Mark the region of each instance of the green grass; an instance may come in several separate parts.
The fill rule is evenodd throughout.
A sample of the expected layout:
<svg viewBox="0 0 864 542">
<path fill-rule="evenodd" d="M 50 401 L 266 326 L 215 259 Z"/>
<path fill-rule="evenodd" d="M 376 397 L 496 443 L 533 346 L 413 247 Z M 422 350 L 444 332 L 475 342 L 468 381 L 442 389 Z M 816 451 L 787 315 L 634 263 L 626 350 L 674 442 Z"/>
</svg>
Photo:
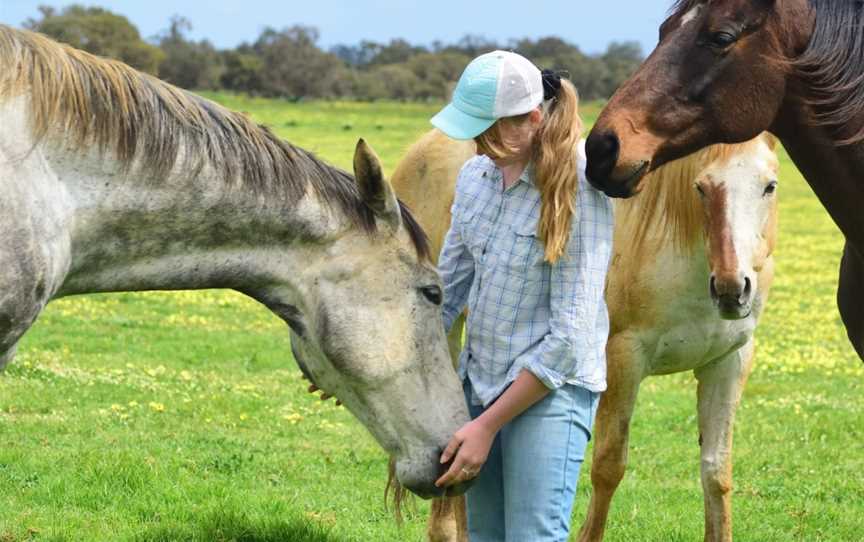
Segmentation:
<svg viewBox="0 0 864 542">
<path fill-rule="evenodd" d="M 308 395 L 291 358 L 285 326 L 256 303 L 232 292 L 207 291 L 86 296 L 53 302 L 24 340 L 18 357 L 0 379 L 0 542 L 114 540 L 151 542 L 179 540 L 268 542 L 272 541 L 423 540 L 426 504 L 421 502 L 399 529 L 383 506 L 386 456 L 348 412 Z M 775 285 L 759 332 L 756 365 L 737 418 L 735 441 L 735 535 L 743 541 L 860 541 L 864 512 L 864 370 L 847 343 L 833 300 L 842 238 L 785 155 L 780 187 L 781 225 Z M 693 378 L 683 374 L 649 380 L 644 383 L 633 425 L 630 469 L 614 501 L 607 540 L 701 541 L 702 515 Z M 278 134 L 347 169 L 357 137 L 367 138 L 391 172 L 405 147 L 428 128 L 427 120 L 438 108 L 433 104 L 289 103 L 216 94 L 210 96 L 271 126 Z M 590 489 L 586 463 L 574 514 L 574 531 L 581 524 Z M 599 103 L 583 108 L 589 121 L 597 115 Z"/>
</svg>

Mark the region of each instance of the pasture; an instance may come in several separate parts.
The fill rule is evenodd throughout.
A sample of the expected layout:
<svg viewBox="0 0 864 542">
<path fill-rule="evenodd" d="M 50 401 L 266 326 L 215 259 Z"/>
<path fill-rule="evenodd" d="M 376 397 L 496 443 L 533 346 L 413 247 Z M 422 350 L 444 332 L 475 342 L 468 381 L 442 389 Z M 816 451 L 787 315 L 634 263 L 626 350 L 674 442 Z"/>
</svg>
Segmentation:
<svg viewBox="0 0 864 542">
<path fill-rule="evenodd" d="M 0 377 L 0 542 L 101 540 L 156 541 L 170 540 L 307 541 L 423 540 L 428 505 L 421 501 L 399 529 L 383 506 L 387 458 L 361 426 L 343 409 L 310 396 L 291 357 L 286 326 L 257 303 L 229 291 L 102 295 L 68 298 L 52 303 L 23 341 L 17 358 Z M 833 299 L 842 238 L 785 154 L 780 179 L 780 232 L 775 283 L 758 334 L 755 366 L 738 412 L 735 436 L 734 531 L 741 541 L 861 541 L 864 524 L 864 369 L 845 337 Z M 699 474 L 694 381 L 690 374 L 645 380 L 634 419 L 629 469 L 612 505 L 607 541 L 694 541 L 702 538 L 702 497 Z M 439 106 L 424 104 L 287 103 L 212 93 L 211 98 L 271 126 L 280 135 L 348 169 L 357 137 L 366 137 L 391 172 L 408 144 L 429 128 L 427 120 Z M 585 466 L 573 518 L 576 533 L 587 507 L 589 462 Z M 589 125 L 599 110 L 599 103 L 582 108 Z"/>
</svg>

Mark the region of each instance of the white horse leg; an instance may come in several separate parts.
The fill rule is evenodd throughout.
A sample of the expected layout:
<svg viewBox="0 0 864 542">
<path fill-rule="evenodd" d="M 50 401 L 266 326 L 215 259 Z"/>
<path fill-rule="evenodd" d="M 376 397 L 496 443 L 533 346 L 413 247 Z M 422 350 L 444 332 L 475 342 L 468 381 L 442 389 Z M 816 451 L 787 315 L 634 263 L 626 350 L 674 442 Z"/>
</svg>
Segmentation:
<svg viewBox="0 0 864 542">
<path fill-rule="evenodd" d="M 7 270 L 0 272 L 0 371 L 14 358 L 19 339 L 28 330 L 48 301 L 50 295 L 49 288 L 44 278 L 45 272 L 29 264 L 35 263 L 24 254 L 14 265 L 7 266 Z M 0 256 L 8 256 L 7 252 L 0 247 Z M 9 258 L 0 258 L 0 261 L 10 262 Z"/>
<path fill-rule="evenodd" d="M 53 242 L 44 241 L 29 228 L 9 226 L 4 233 L 4 237 L 0 242 L 0 371 L 14 358 L 17 344 L 22 335 L 28 330 L 54 293 L 62 276 L 64 264 L 52 265 L 51 261 L 64 262 L 68 260 Z M 0 204 L 0 214 L 5 209 Z"/>
<path fill-rule="evenodd" d="M 752 338 L 746 345 L 718 361 L 694 371 L 698 382 L 698 412 L 701 448 L 701 476 L 704 494 L 705 514 L 705 542 L 728 542 L 732 540 L 731 494 L 732 484 L 732 448 L 734 415 L 752 365 L 754 347 Z"/>
<path fill-rule="evenodd" d="M 593 489 L 586 518 L 578 537 L 579 542 L 597 541 L 602 540 L 612 498 L 625 472 L 627 460 L 630 422 L 643 375 L 644 359 L 635 339 L 625 334 L 610 337 L 607 347 L 608 387 L 601 397 L 594 429 L 594 446 L 591 478 Z"/>
<path fill-rule="evenodd" d="M 0 370 L 1 372 L 14 357 L 17 349 L 17 344 L 20 338 L 30 327 L 46 303 L 48 299 L 41 299 L 36 290 L 26 289 L 0 300 Z M 5 287 L 7 283 L 2 281 Z"/>
</svg>

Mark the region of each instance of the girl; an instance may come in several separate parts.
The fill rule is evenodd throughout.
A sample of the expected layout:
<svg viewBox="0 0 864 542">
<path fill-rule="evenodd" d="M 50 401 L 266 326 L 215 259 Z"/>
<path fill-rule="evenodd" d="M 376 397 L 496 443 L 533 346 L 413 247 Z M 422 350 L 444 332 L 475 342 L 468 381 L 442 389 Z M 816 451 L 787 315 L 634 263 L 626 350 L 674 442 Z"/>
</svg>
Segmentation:
<svg viewBox="0 0 864 542">
<path fill-rule="evenodd" d="M 438 263 L 445 287 L 444 322 L 448 331 L 455 317 L 468 306 L 467 333 L 458 368 L 473 420 L 455 434 L 441 456 L 441 463 L 453 462 L 436 484 L 442 487 L 477 477 L 467 496 L 469 538 L 473 541 L 566 541 L 579 472 L 591 431 L 600 392 L 605 389 L 605 345 L 608 332 L 608 317 L 603 295 L 612 242 L 613 219 L 611 202 L 585 181 L 577 95 L 572 84 L 550 72 L 542 72 L 525 58 L 512 52 L 496 51 L 478 57 L 467 66 L 456 87 L 452 102 L 432 119 L 433 124 L 454 139 L 475 139 L 478 155 L 466 163 L 458 177 L 451 225 Z"/>
</svg>

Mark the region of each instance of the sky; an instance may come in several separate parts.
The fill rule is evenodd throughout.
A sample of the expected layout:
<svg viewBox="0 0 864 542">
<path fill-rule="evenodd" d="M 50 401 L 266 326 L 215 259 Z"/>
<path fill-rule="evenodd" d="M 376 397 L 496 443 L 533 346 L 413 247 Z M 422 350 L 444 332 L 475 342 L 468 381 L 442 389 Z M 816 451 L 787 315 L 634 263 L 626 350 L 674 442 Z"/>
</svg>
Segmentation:
<svg viewBox="0 0 864 542">
<path fill-rule="evenodd" d="M 78 3 L 101 6 L 128 17 L 147 39 L 166 29 L 173 14 L 181 15 L 191 21 L 193 29 L 190 35 L 196 39 L 207 38 L 219 48 L 231 48 L 245 41 L 252 42 L 265 26 L 281 28 L 298 24 L 317 27 L 320 33 L 319 45 L 325 48 L 338 44 L 356 44 L 363 40 L 386 42 L 394 38 L 403 38 L 414 44 L 428 45 L 437 40 L 447 43 L 454 42 L 467 33 L 505 42 L 511 38 L 557 36 L 577 45 L 586 53 L 602 52 L 610 41 L 638 41 L 647 55 L 655 45 L 659 26 L 672 0 L 412 0 L 288 0 L 279 2 L 260 0 L 106 0 L 98 2 L 84 0 Z M 19 26 L 28 18 L 37 16 L 37 5 L 60 7 L 73 3 L 47 0 L 0 0 L 0 23 Z"/>
</svg>

